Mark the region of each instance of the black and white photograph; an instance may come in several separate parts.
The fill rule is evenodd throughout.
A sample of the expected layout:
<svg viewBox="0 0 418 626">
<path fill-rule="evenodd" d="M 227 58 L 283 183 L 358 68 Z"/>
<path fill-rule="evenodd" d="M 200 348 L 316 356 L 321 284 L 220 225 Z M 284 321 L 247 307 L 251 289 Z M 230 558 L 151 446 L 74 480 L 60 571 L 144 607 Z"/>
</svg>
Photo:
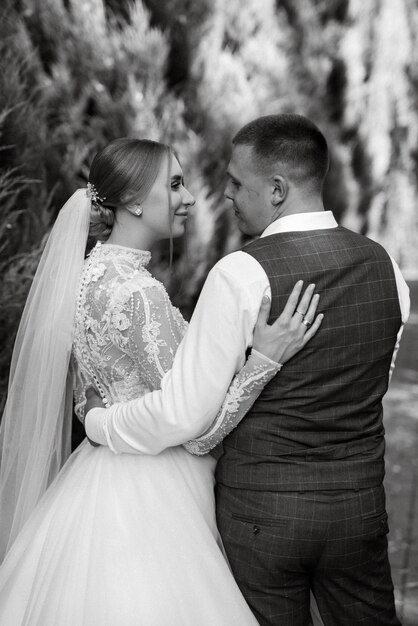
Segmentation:
<svg viewBox="0 0 418 626">
<path fill-rule="evenodd" d="M 416 0 L 1 0 L 0 19 L 0 626 L 418 626 L 418 4 Z"/>
</svg>

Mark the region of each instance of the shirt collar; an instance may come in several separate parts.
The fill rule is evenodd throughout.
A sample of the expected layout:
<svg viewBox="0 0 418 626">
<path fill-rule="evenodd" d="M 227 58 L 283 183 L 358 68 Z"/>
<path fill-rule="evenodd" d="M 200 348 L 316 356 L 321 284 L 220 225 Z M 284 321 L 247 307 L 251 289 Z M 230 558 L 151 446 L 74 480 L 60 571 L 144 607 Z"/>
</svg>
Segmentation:
<svg viewBox="0 0 418 626">
<path fill-rule="evenodd" d="M 263 237 L 279 233 L 295 231 L 306 231 L 323 229 L 336 228 L 338 225 L 331 211 L 318 211 L 316 212 L 308 212 L 295 214 L 282 217 L 276 220 L 265 229 L 261 235 Z"/>
</svg>

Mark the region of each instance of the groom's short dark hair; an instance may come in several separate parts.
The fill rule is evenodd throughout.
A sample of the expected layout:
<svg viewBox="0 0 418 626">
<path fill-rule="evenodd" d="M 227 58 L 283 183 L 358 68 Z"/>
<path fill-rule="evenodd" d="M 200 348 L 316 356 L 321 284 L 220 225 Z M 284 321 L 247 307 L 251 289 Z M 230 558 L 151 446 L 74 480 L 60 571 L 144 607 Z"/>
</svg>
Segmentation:
<svg viewBox="0 0 418 626">
<path fill-rule="evenodd" d="M 261 173 L 268 174 L 276 164 L 282 164 L 287 165 L 287 174 L 299 183 L 310 183 L 316 187 L 321 188 L 328 170 L 329 162 L 327 142 L 323 134 L 315 124 L 304 116 L 293 114 L 278 114 L 257 118 L 247 124 L 237 132 L 232 141 L 233 145 L 247 145 L 253 147 L 256 167 Z"/>
</svg>

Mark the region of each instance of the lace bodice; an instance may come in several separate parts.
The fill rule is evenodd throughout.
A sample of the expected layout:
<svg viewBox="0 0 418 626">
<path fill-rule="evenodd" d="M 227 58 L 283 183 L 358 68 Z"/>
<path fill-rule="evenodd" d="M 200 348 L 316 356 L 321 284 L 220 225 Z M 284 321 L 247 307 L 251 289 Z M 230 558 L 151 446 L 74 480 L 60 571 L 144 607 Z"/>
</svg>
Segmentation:
<svg viewBox="0 0 418 626">
<path fill-rule="evenodd" d="M 79 289 L 73 349 L 73 360 L 75 375 L 75 411 L 80 420 L 84 421 L 84 408 L 86 401 L 86 391 L 91 385 L 99 391 L 106 406 L 135 399 L 160 387 L 162 377 L 171 368 L 174 356 L 188 325 L 178 309 L 172 305 L 164 286 L 150 274 L 147 268 L 150 258 L 150 253 L 111 244 L 98 243 L 85 262 Z M 192 454 L 203 455 L 216 446 L 242 419 L 265 385 L 281 367 L 258 353 L 254 352 L 232 382 L 224 402 L 211 428 L 199 438 L 185 444 L 185 448 Z"/>
<path fill-rule="evenodd" d="M 149 252 L 108 244 L 98 243 L 86 260 L 81 279 L 75 325 L 75 335 L 73 347 L 76 377 L 75 396 L 77 417 L 84 420 L 85 390 L 92 385 L 99 390 L 106 404 L 130 400 L 159 388 L 162 376 L 171 366 L 176 351 L 186 329 L 187 325 L 179 310 L 173 306 L 163 285 L 148 272 L 147 267 L 151 256 Z"/>
</svg>

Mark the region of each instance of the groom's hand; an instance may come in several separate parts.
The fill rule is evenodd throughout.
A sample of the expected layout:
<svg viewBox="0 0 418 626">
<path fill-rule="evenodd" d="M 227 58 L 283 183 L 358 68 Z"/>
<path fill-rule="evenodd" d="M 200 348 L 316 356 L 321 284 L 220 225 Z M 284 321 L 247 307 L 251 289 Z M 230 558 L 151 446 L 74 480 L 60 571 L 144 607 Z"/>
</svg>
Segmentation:
<svg viewBox="0 0 418 626">
<path fill-rule="evenodd" d="M 97 392 L 93 387 L 89 387 L 86 392 L 86 396 L 87 400 L 85 407 L 85 416 L 92 408 L 105 408 L 105 407 L 100 396 Z M 95 447 L 99 447 L 97 446 L 101 445 L 93 441 L 88 437 L 87 438 L 90 444 Z"/>
</svg>

